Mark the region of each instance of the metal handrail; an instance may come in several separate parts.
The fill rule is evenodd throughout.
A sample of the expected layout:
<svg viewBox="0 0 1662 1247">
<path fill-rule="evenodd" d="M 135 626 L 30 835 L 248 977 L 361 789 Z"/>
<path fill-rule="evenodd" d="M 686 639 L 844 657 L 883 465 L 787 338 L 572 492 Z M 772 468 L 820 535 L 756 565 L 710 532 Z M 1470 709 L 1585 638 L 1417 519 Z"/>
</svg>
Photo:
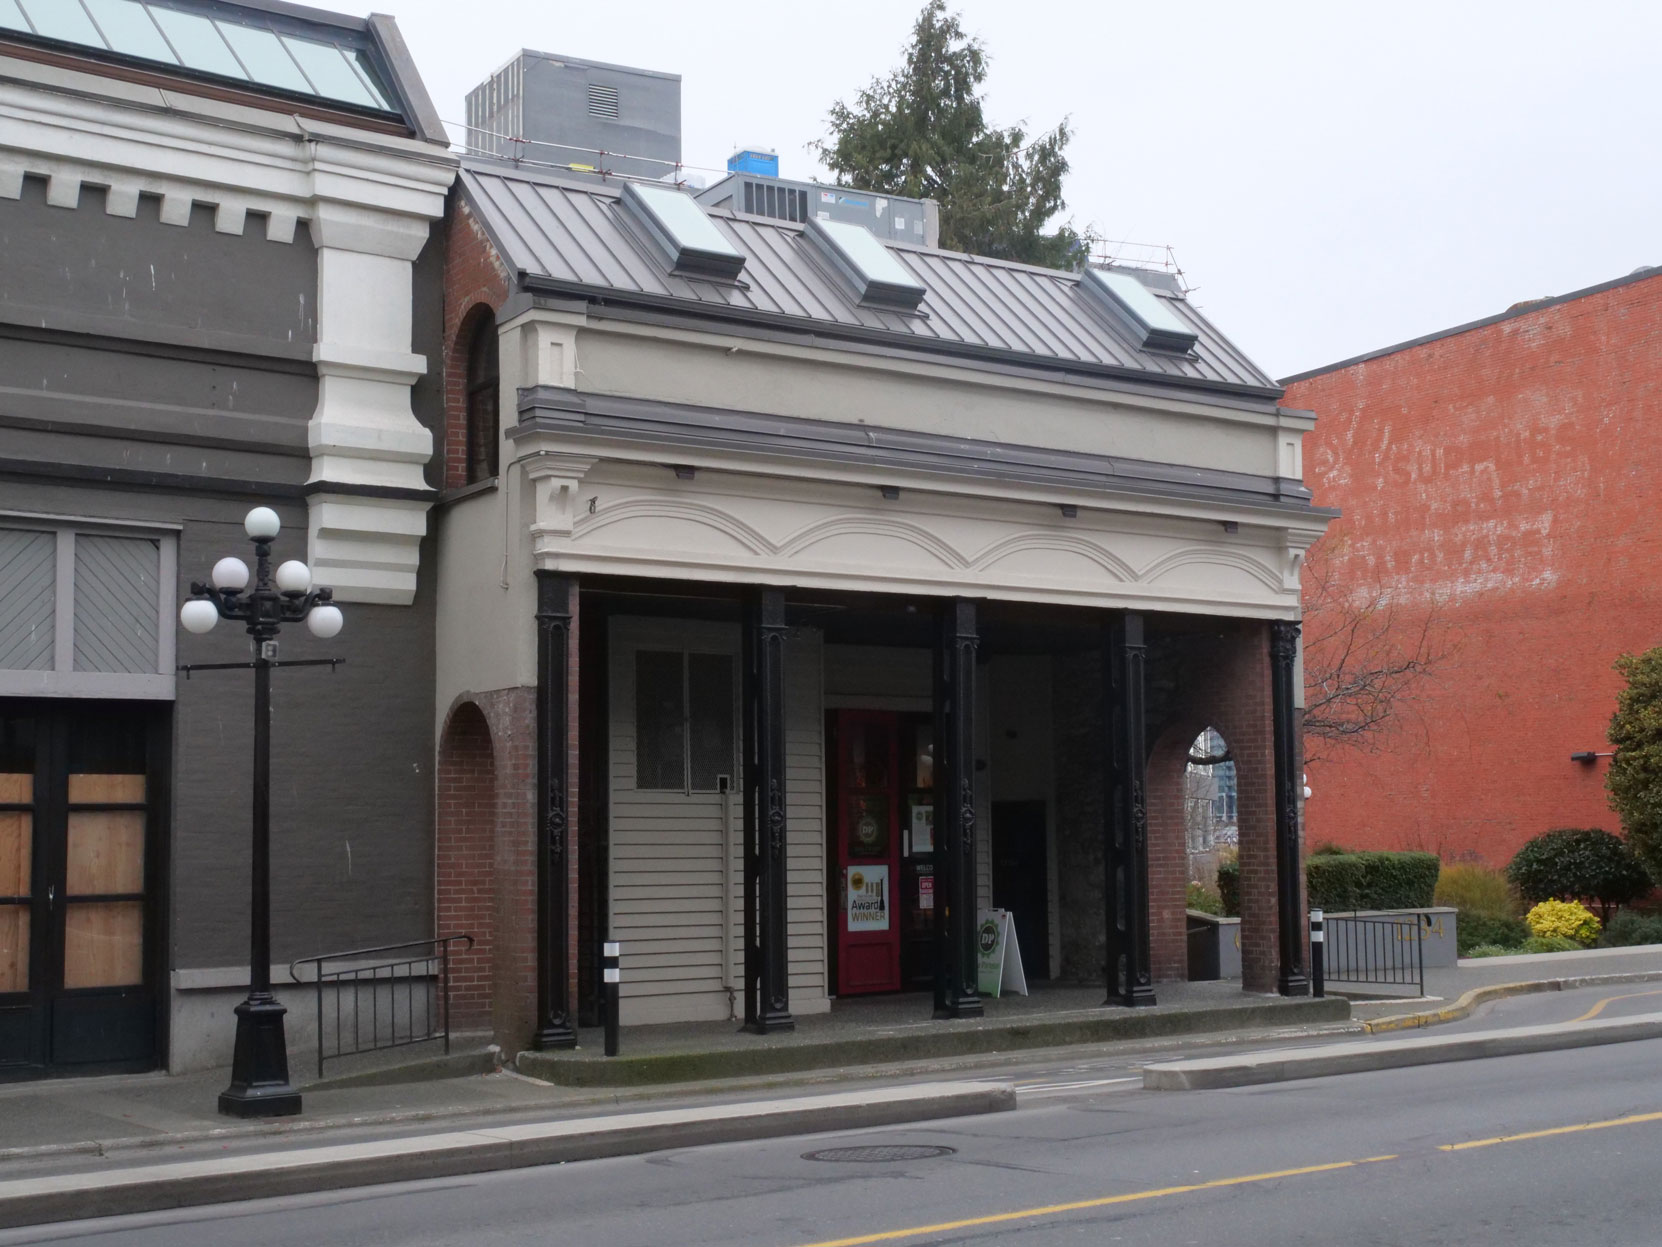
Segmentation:
<svg viewBox="0 0 1662 1247">
<path fill-rule="evenodd" d="M 318 1076 L 322 1078 L 325 1060 L 419 1043 L 442 1038 L 446 1055 L 450 1050 L 449 946 L 462 941 L 469 950 L 476 942 L 469 933 L 298 958 L 288 965 L 292 981 L 304 984 L 299 967 L 316 966 L 314 979 L 317 1018 Z M 435 1018 L 432 995 L 423 992 L 422 1027 L 417 1030 L 415 984 L 437 976 L 440 1011 Z M 334 1051 L 329 1051 L 325 1041 L 324 984 L 335 985 Z M 367 959 L 415 949 L 431 950 L 417 955 L 390 958 L 326 971 L 324 963 Z M 352 1045 L 346 1046 L 342 1014 L 342 998 L 350 988 Z M 381 998 L 384 990 L 388 997 L 389 1039 L 381 1038 Z M 367 985 L 371 1024 L 367 1043 L 363 1031 L 363 990 Z M 404 996 L 404 1030 L 401 1038 L 398 991 L 402 983 Z"/>
<path fill-rule="evenodd" d="M 1415 985 L 1418 995 L 1424 996 L 1424 935 L 1431 924 L 1428 916 L 1398 917 L 1339 915 L 1328 912 L 1325 916 L 1324 976 L 1325 981 L 1369 985 Z"/>
</svg>

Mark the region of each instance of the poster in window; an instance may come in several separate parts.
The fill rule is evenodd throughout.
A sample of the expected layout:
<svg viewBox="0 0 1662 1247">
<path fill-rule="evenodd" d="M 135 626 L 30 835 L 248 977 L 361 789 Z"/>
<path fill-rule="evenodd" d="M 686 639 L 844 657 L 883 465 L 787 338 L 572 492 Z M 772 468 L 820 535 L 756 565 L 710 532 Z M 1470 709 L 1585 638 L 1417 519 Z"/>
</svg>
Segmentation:
<svg viewBox="0 0 1662 1247">
<path fill-rule="evenodd" d="M 933 853 L 933 803 L 914 798 L 910 808 L 910 843 L 909 850 L 912 855 Z"/>
<path fill-rule="evenodd" d="M 865 931 L 887 931 L 890 925 L 889 906 L 889 867 L 885 865 L 851 866 L 847 868 L 847 927 L 850 932 Z"/>
</svg>

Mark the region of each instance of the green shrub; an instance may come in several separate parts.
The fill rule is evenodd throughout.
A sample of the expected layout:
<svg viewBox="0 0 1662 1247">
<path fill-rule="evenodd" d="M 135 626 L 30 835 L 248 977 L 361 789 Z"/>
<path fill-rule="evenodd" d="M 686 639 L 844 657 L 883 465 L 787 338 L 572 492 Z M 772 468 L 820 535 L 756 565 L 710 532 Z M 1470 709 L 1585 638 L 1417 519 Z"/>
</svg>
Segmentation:
<svg viewBox="0 0 1662 1247">
<path fill-rule="evenodd" d="M 1475 950 L 1482 946 L 1499 947 L 1515 950 L 1531 937 L 1529 926 L 1519 918 L 1462 911 L 1456 917 L 1457 954 L 1462 957 L 1480 955 Z"/>
<path fill-rule="evenodd" d="M 1493 944 L 1484 944 L 1473 948 L 1468 952 L 1462 953 L 1461 957 L 1478 958 L 1512 955 L 1521 950 L 1517 948 Z"/>
<path fill-rule="evenodd" d="M 1557 936 L 1534 936 L 1525 942 L 1522 948 L 1514 951 L 1530 954 L 1580 951 L 1584 946 L 1569 937 Z"/>
<path fill-rule="evenodd" d="M 1517 917 L 1520 912 L 1516 897 L 1507 878 L 1502 872 L 1478 865 L 1460 864 L 1442 867 L 1434 893 L 1434 904 L 1455 908 L 1460 912 L 1460 920 L 1463 925 L 1469 916 L 1504 917 Z"/>
<path fill-rule="evenodd" d="M 1507 875 L 1527 903 L 1556 899 L 1598 904 L 1604 914 L 1651 891 L 1651 879 L 1636 855 L 1620 837 L 1599 829 L 1554 829 L 1525 843 L 1507 868 Z"/>
<path fill-rule="evenodd" d="M 1630 912 L 1621 912 L 1611 919 L 1600 939 L 1600 945 L 1608 947 L 1623 947 L 1654 944 L 1662 944 L 1662 916 L 1643 916 Z"/>
<path fill-rule="evenodd" d="M 1227 860 L 1220 863 L 1217 873 L 1217 885 L 1223 916 L 1240 917 L 1239 888 L 1239 865 L 1237 860 Z"/>
<path fill-rule="evenodd" d="M 1525 916 L 1525 920 L 1535 937 L 1561 937 L 1570 939 L 1582 947 L 1591 947 L 1598 939 L 1602 926 L 1598 919 L 1584 906 L 1574 901 L 1545 900 L 1534 906 Z"/>
<path fill-rule="evenodd" d="M 1306 861 L 1306 880 L 1310 906 L 1336 911 L 1422 908 L 1432 906 L 1441 863 L 1434 854 L 1411 852 L 1358 852 L 1315 856 Z"/>
<path fill-rule="evenodd" d="M 1221 897 L 1217 891 L 1200 883 L 1191 881 L 1187 884 L 1186 899 L 1186 908 L 1208 914 L 1221 916 L 1223 912 Z"/>
<path fill-rule="evenodd" d="M 1329 841 L 1317 845 L 1309 850 L 1307 857 L 1344 855 L 1348 853 L 1346 849 L 1336 843 Z"/>
</svg>

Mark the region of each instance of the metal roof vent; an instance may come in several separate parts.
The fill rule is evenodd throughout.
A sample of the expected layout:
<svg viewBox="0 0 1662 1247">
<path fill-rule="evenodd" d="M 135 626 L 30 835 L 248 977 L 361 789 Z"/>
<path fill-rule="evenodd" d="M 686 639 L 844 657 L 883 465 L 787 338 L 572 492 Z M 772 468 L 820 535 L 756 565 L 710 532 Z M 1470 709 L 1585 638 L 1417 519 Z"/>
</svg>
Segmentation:
<svg viewBox="0 0 1662 1247">
<path fill-rule="evenodd" d="M 843 279 L 850 284 L 860 305 L 916 313 L 927 291 L 872 232 L 863 225 L 816 218 L 808 221 L 806 233 Z"/>
<path fill-rule="evenodd" d="M 746 261 L 744 254 L 736 249 L 706 215 L 702 207 L 692 197 L 677 189 L 654 184 L 626 183 L 623 188 L 622 203 L 627 215 L 665 259 L 675 274 L 736 281 Z"/>
<path fill-rule="evenodd" d="M 1121 328 L 1128 332 L 1144 350 L 1186 354 L 1195 348 L 1199 335 L 1172 312 L 1164 300 L 1154 294 L 1133 274 L 1124 270 L 1089 267 L 1080 275 L 1079 288 Z"/>
<path fill-rule="evenodd" d="M 618 119 L 620 115 L 619 91 L 616 87 L 590 83 L 587 87 L 587 111 L 589 116 L 607 119 Z"/>
</svg>

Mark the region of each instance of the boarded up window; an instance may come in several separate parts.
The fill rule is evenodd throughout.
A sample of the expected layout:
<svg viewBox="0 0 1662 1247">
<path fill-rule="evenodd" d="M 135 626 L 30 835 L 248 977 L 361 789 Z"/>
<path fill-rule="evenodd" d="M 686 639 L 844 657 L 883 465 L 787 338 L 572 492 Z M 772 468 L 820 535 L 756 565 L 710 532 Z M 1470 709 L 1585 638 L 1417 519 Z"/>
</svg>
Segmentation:
<svg viewBox="0 0 1662 1247">
<path fill-rule="evenodd" d="M 74 665 L 76 670 L 117 673 L 149 673 L 157 670 L 158 614 L 160 557 L 158 540 L 109 536 L 82 533 L 75 537 Z"/>
</svg>

